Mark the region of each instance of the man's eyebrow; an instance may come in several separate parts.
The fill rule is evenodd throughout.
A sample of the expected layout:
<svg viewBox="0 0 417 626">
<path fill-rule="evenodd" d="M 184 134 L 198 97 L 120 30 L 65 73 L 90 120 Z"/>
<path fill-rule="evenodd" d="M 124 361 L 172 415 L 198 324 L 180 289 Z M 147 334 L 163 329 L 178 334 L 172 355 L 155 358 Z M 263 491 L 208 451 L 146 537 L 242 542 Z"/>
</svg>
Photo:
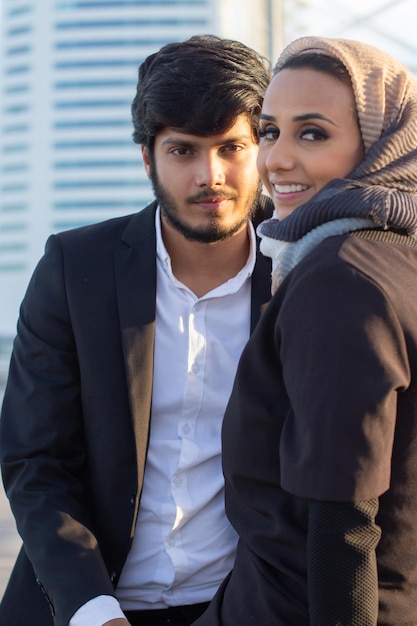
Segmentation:
<svg viewBox="0 0 417 626">
<path fill-rule="evenodd" d="M 311 112 L 302 114 L 293 117 L 294 122 L 306 121 L 316 119 L 322 120 L 327 122 L 335 126 L 337 126 L 331 119 L 318 112 Z M 276 118 L 274 116 L 261 113 L 259 118 L 267 121 L 276 122 Z"/>
<path fill-rule="evenodd" d="M 180 135 L 172 137 L 169 136 L 162 140 L 162 145 L 180 145 L 186 147 L 194 147 L 199 145 L 199 139 L 191 140 L 183 138 Z M 225 145 L 238 143 L 244 141 L 250 141 L 254 138 L 249 134 L 245 134 L 239 136 L 226 138 L 221 141 L 219 141 L 219 145 Z M 205 139 L 205 136 L 201 137 Z"/>
<path fill-rule="evenodd" d="M 195 146 L 197 142 L 195 142 L 176 136 L 178 137 L 166 137 L 166 138 L 162 140 L 162 145 L 177 145 L 179 144 L 186 147 L 191 147 Z"/>
<path fill-rule="evenodd" d="M 253 136 L 250 134 L 245 134 L 236 137 L 232 137 L 228 138 L 224 141 L 222 143 L 226 144 L 239 143 L 237 142 L 252 140 Z"/>
</svg>

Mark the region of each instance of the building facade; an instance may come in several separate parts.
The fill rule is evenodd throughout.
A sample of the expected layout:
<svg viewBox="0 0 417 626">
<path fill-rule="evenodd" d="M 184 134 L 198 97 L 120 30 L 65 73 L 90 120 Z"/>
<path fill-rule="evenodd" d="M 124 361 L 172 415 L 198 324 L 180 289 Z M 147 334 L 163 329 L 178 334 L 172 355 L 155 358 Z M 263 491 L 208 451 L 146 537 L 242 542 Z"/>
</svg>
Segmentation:
<svg viewBox="0 0 417 626">
<path fill-rule="evenodd" d="M 0 52 L 0 338 L 14 335 L 19 304 L 30 276 L 50 233 L 140 210 L 152 199 L 152 191 L 142 165 L 139 147 L 132 143 L 130 107 L 135 91 L 138 66 L 145 57 L 169 41 L 182 40 L 194 34 L 209 33 L 240 39 L 269 57 L 271 42 L 270 25 L 274 2 L 242 0 L 2 0 Z"/>
</svg>

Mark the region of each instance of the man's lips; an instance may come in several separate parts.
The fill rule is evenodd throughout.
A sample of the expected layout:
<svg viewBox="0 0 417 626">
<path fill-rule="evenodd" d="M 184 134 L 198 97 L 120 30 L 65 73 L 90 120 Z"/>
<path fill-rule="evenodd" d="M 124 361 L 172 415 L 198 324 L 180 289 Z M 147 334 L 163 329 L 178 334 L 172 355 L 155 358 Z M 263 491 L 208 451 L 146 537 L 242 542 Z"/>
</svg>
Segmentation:
<svg viewBox="0 0 417 626">
<path fill-rule="evenodd" d="M 221 207 L 221 205 L 229 201 L 234 199 L 233 197 L 224 195 L 216 196 L 201 196 L 190 199 L 193 204 L 197 204 L 201 206 L 210 210 L 215 210 Z"/>
</svg>

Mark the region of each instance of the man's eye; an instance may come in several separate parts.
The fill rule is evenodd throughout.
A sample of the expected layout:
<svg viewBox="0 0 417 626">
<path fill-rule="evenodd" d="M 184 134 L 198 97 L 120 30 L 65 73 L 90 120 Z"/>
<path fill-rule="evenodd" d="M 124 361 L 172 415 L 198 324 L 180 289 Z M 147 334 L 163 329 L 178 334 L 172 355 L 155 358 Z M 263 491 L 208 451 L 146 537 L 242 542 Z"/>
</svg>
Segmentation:
<svg viewBox="0 0 417 626">
<path fill-rule="evenodd" d="M 236 144 L 230 144 L 224 147 L 224 151 L 235 152 L 236 152 L 242 149 L 242 147 Z"/>
<path fill-rule="evenodd" d="M 172 154 L 183 155 L 189 154 L 190 152 L 189 148 L 181 147 L 176 147 L 178 148 L 173 148 L 171 151 Z"/>
</svg>

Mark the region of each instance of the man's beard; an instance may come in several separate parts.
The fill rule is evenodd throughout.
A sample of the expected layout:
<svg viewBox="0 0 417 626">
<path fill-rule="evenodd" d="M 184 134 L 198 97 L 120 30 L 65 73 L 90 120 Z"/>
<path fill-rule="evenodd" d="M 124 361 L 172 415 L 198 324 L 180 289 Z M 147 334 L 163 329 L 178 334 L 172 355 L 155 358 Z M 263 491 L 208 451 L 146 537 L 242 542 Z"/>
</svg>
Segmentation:
<svg viewBox="0 0 417 626">
<path fill-rule="evenodd" d="M 242 227 L 255 214 L 258 202 L 262 189 L 262 184 L 259 180 L 258 186 L 248 195 L 246 210 L 243 216 L 236 222 L 227 227 L 221 227 L 218 219 L 214 215 L 209 226 L 201 227 L 192 227 L 178 217 L 178 208 L 177 204 L 159 181 L 154 167 L 151 179 L 154 193 L 160 207 L 162 215 L 166 218 L 167 222 L 188 240 L 203 243 L 212 243 L 225 240 L 231 237 L 242 228 Z M 194 196 L 186 199 L 187 203 L 203 202 L 214 197 L 221 199 L 227 199 L 236 200 L 237 194 L 228 194 L 223 191 L 214 192 L 211 188 L 200 192 Z"/>
</svg>

